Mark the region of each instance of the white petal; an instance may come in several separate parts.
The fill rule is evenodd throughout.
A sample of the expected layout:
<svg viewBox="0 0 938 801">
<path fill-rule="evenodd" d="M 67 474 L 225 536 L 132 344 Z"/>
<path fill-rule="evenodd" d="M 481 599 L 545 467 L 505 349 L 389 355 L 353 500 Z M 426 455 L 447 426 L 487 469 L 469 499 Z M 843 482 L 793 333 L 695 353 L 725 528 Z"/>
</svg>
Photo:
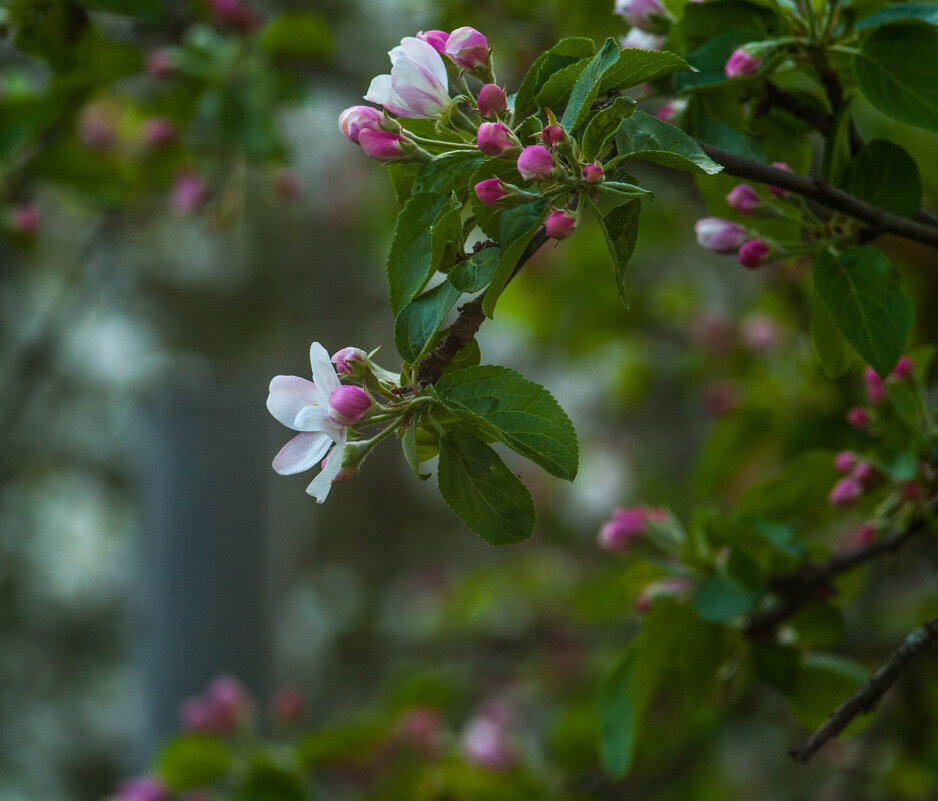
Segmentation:
<svg viewBox="0 0 938 801">
<path fill-rule="evenodd" d="M 412 117 L 414 112 L 406 106 L 393 89 L 391 83 L 392 79 L 390 74 L 379 75 L 372 79 L 369 89 L 363 99 L 385 107 L 391 113 L 399 116 Z"/>
<path fill-rule="evenodd" d="M 451 101 L 444 87 L 431 75 L 422 70 L 416 64 L 405 62 L 396 66 L 392 72 L 392 89 L 406 105 L 426 118 L 437 116 L 446 109 Z"/>
<path fill-rule="evenodd" d="M 334 481 L 341 469 L 344 458 L 345 439 L 344 432 L 340 442 L 337 442 L 327 458 L 323 469 L 308 486 L 306 492 L 315 498 L 318 504 L 324 502 L 328 496 Z"/>
<path fill-rule="evenodd" d="M 297 435 L 287 442 L 274 459 L 272 465 L 274 470 L 280 475 L 290 475 L 305 471 L 316 465 L 323 458 L 332 442 L 332 438 L 323 432 L 309 433 L 305 432 Z"/>
<path fill-rule="evenodd" d="M 310 359 L 314 383 L 327 399 L 333 390 L 339 386 L 339 380 L 328 353 L 320 343 L 314 341 L 310 348 Z"/>
<path fill-rule="evenodd" d="M 415 37 L 407 37 L 401 40 L 400 52 L 436 79 L 446 92 L 448 86 L 448 78 L 445 64 L 439 52 L 430 44 Z M 392 52 L 392 64 L 394 64 L 394 56 Z"/>
<path fill-rule="evenodd" d="M 275 377 L 271 380 L 267 402 L 267 407 L 271 414 L 282 424 L 297 431 L 294 421 L 298 413 L 305 407 L 312 405 L 326 406 L 327 398 L 311 381 L 295 376 L 285 376 L 281 375 Z"/>
<path fill-rule="evenodd" d="M 331 439 L 337 441 L 345 436 L 343 426 L 335 421 L 328 413 L 328 407 L 316 406 L 310 406 L 303 409 L 299 412 L 294 422 L 295 429 L 306 432 L 313 432 L 318 431 L 326 433 Z"/>
</svg>

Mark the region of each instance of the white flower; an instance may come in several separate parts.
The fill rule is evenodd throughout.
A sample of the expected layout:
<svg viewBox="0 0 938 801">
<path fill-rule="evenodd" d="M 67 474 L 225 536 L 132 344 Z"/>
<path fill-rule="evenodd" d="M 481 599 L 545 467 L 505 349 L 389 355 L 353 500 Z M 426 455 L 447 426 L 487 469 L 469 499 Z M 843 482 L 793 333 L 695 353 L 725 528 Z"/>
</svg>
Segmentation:
<svg viewBox="0 0 938 801">
<path fill-rule="evenodd" d="M 414 37 L 405 37 L 400 44 L 389 52 L 392 64 L 391 73 L 380 75 L 374 78 L 364 99 L 383 106 L 392 113 L 402 117 L 432 119 L 444 113 L 453 102 L 449 96 L 446 67 L 438 51 L 428 43 Z"/>
<path fill-rule="evenodd" d="M 316 465 L 329 453 L 321 471 L 305 490 L 320 503 L 324 501 L 341 469 L 348 437 L 347 428 L 334 420 L 330 414 L 329 396 L 341 385 L 327 351 L 319 342 L 313 342 L 310 348 L 310 360 L 313 378 L 312 382 L 296 376 L 275 376 L 270 383 L 267 408 L 280 423 L 300 433 L 287 442 L 274 459 L 272 465 L 275 471 L 282 475 L 290 475 L 305 471 Z"/>
</svg>

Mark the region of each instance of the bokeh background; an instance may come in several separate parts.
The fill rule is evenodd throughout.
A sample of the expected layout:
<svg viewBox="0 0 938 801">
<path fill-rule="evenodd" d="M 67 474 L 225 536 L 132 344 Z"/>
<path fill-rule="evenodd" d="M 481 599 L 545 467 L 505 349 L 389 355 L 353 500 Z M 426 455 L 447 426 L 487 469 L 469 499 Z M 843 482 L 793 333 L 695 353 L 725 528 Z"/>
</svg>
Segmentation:
<svg viewBox="0 0 938 801">
<path fill-rule="evenodd" d="M 275 373 L 308 375 L 308 344 L 383 348 L 378 361 L 397 368 L 383 272 L 397 204 L 382 168 L 339 134 L 336 119 L 387 66 L 386 50 L 418 30 L 475 25 L 494 46 L 499 82 L 515 88 L 533 58 L 561 35 L 609 36 L 625 33 L 608 0 L 355 1 L 255 2 L 252 8 L 266 21 L 286 11 L 304 13 L 303 43 L 264 47 L 214 18 L 206 4 L 173 0 L 149 20 L 127 18 L 114 3 L 84 4 L 103 35 L 136 52 L 139 63 L 108 83 L 82 73 L 122 53 L 82 51 L 50 71 L 41 29 L 26 46 L 7 29 L 0 48 L 0 135 L 7 215 L 0 264 L 0 801 L 102 799 L 122 776 L 142 770 L 162 737 L 177 727 L 176 707 L 220 672 L 236 674 L 262 704 L 287 679 L 303 688 L 310 726 L 341 725 L 433 702 L 456 733 L 492 698 L 511 704 L 527 769 L 562 785 L 572 775 L 583 798 L 619 798 L 596 767 L 592 693 L 610 652 L 635 630 L 634 598 L 652 576 L 646 566 L 618 561 L 595 547 L 595 532 L 614 506 L 642 502 L 686 514 L 701 500 L 719 505 L 803 446 L 835 444 L 843 438 L 842 409 L 859 390 L 856 375 L 834 384 L 819 376 L 805 333 L 804 264 L 752 273 L 695 246 L 692 223 L 706 210 L 688 175 L 645 167 L 638 176 L 658 194 L 647 206 L 630 275 L 630 310 L 618 301 L 600 233 L 588 224 L 571 240 L 545 249 L 525 268 L 479 336 L 484 361 L 511 366 L 548 387 L 570 414 L 581 440 L 579 478 L 569 486 L 514 460 L 534 494 L 540 518 L 533 542 L 494 551 L 461 527 L 430 483 L 417 482 L 390 441 L 319 507 L 303 491 L 309 477 L 279 478 L 268 465 L 287 434 L 265 411 L 267 384 Z M 801 731 L 779 697 L 764 690 L 679 727 L 669 709 L 656 710 L 631 791 L 647 798 L 799 798 L 804 786 L 844 799 L 866 782 L 863 750 L 848 750 L 835 772 L 790 767 L 783 754 Z M 889 622 L 895 580 L 934 596 L 935 551 L 925 548 L 915 572 L 885 578 L 857 606 L 868 639 L 847 644 L 859 656 L 876 654 L 902 630 Z M 912 676 L 911 689 L 896 693 L 885 746 L 914 793 L 929 776 L 897 753 L 934 753 L 903 722 L 935 689 Z M 926 309 L 933 297 L 934 256 L 894 242 L 889 247 Z M 184 78 L 147 76 L 144 55 L 182 44 L 206 62 Z M 140 142 L 145 119 L 169 117 L 182 139 L 157 156 Z M 15 231 L 12 210 L 28 201 L 42 218 L 37 236 Z M 196 203 L 179 196 L 183 167 L 205 183 Z M 0 23 L 44 6 L 13 0 L 0 9 Z M 906 147 L 924 159 L 937 151 L 923 133 Z M 860 117 L 868 136 L 886 125 L 867 108 Z M 920 313 L 919 339 L 934 333 L 935 316 Z M 919 164 L 934 200 L 934 160 Z M 533 797 L 520 784 L 504 798 Z"/>
</svg>

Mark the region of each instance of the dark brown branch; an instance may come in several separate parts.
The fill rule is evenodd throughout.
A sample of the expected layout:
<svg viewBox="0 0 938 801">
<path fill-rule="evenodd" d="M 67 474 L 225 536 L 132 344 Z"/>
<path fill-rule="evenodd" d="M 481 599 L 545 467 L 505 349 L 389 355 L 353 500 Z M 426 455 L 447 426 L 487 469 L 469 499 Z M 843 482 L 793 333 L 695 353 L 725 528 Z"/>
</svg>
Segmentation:
<svg viewBox="0 0 938 801">
<path fill-rule="evenodd" d="M 482 308 L 485 292 L 481 295 L 461 307 L 459 314 L 444 337 L 436 346 L 418 365 L 415 372 L 417 382 L 422 386 L 437 383 L 446 368 L 459 352 L 476 334 L 485 318 Z M 509 280 L 513 279 L 524 265 L 547 240 L 546 230 L 541 226 L 534 235 L 522 254 Z"/>
<path fill-rule="evenodd" d="M 875 671 L 858 691 L 833 712 L 830 718 L 800 746 L 792 749 L 790 754 L 794 760 L 802 764 L 807 763 L 817 751 L 830 740 L 838 736 L 855 717 L 873 711 L 885 693 L 898 679 L 911 660 L 938 640 L 938 616 L 910 633 L 879 669 Z"/>
<path fill-rule="evenodd" d="M 778 187 L 815 201 L 829 208 L 846 214 L 888 233 L 938 249 L 938 229 L 886 212 L 820 180 L 783 171 L 757 161 L 712 146 L 702 142 L 697 143 L 715 161 L 723 166 L 727 174 Z"/>
<path fill-rule="evenodd" d="M 832 122 L 831 116 L 825 112 L 801 100 L 796 96 L 778 87 L 768 80 L 765 84 L 766 99 L 770 105 L 777 107 L 802 120 L 812 125 L 825 135 L 829 132 Z"/>
</svg>

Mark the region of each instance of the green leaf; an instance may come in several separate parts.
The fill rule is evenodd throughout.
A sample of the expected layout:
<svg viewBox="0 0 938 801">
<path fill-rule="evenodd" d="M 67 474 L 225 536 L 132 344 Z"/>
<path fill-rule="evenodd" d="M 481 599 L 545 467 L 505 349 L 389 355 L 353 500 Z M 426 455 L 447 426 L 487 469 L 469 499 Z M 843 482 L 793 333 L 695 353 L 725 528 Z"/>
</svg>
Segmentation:
<svg viewBox="0 0 938 801">
<path fill-rule="evenodd" d="M 483 310 L 487 317 L 493 317 L 494 309 L 498 299 L 511 278 L 517 265 L 527 246 L 542 223 L 547 212 L 547 201 L 538 201 L 501 212 L 499 236 L 500 258 L 483 300 Z"/>
<path fill-rule="evenodd" d="M 573 133 L 585 119 L 600 89 L 600 82 L 610 68 L 616 64 L 622 51 L 614 39 L 608 37 L 600 50 L 593 58 L 576 81 L 562 119 L 561 124 L 568 132 Z"/>
<path fill-rule="evenodd" d="M 731 575 L 715 575 L 704 579 L 696 588 L 693 598 L 694 609 L 703 620 L 710 622 L 726 622 L 752 611 L 760 599 L 762 592 L 747 586 Z"/>
<path fill-rule="evenodd" d="M 257 761 L 240 779 L 230 796 L 233 801 L 308 801 L 308 796 L 303 778 L 299 775 L 266 761 Z"/>
<path fill-rule="evenodd" d="M 833 465 L 833 454 L 826 450 L 815 450 L 805 452 L 796 457 L 777 475 L 752 485 L 743 493 L 735 509 L 739 515 L 771 519 L 785 518 L 809 512 L 814 507 L 824 504 L 831 487 L 838 477 Z"/>
<path fill-rule="evenodd" d="M 934 25 L 938 25 L 938 4 L 932 0 L 923 2 L 892 3 L 857 22 L 855 26 L 857 30 L 867 29 L 895 21 L 916 19 Z"/>
<path fill-rule="evenodd" d="M 628 650 L 625 655 L 603 679 L 597 699 L 600 745 L 600 755 L 603 767 L 612 777 L 620 778 L 627 774 L 632 764 L 635 739 L 636 717 L 631 692 L 636 660 L 636 651 L 634 647 Z"/>
<path fill-rule="evenodd" d="M 620 156 L 650 161 L 676 169 L 713 175 L 721 171 L 722 167 L 708 157 L 696 142 L 682 130 L 671 124 L 637 110 L 632 116 L 622 121 L 616 133 L 615 141 Z"/>
<path fill-rule="evenodd" d="M 179 791 L 207 786 L 225 775 L 230 765 L 230 755 L 224 743 L 216 737 L 206 734 L 184 734 L 169 740 L 162 748 L 156 760 L 156 774 L 173 790 Z"/>
<path fill-rule="evenodd" d="M 331 55 L 333 47 L 332 36 L 327 22 L 319 15 L 306 11 L 286 11 L 273 16 L 266 24 L 260 33 L 260 44 L 267 52 L 276 57 L 299 59 L 325 60 Z"/>
<path fill-rule="evenodd" d="M 625 279 L 627 266 L 634 250 L 638 236 L 641 201 L 636 198 L 613 208 L 603 216 L 593 202 L 588 202 L 600 225 L 613 263 L 614 275 L 618 294 L 624 305 L 628 308 Z"/>
<path fill-rule="evenodd" d="M 585 129 L 581 142 L 581 152 L 583 161 L 591 162 L 602 156 L 610 138 L 612 137 L 622 120 L 632 114 L 635 108 L 635 102 L 632 98 L 624 97 L 617 97 L 612 104 L 594 115 Z"/>
<path fill-rule="evenodd" d="M 436 391 L 441 402 L 453 412 L 465 418 L 485 433 L 533 461 L 555 476 L 572 481 L 578 470 L 578 448 L 575 430 L 566 414 L 548 390 L 507 367 L 484 365 L 468 368 L 446 375 L 436 384 Z"/>
<path fill-rule="evenodd" d="M 402 358 L 410 364 L 416 364 L 429 348 L 430 343 L 439 326 L 460 295 L 460 291 L 445 281 L 414 299 L 400 312 L 395 321 L 395 343 Z"/>
<path fill-rule="evenodd" d="M 914 320 L 914 307 L 897 273 L 885 255 L 875 247 L 863 246 L 849 248 L 838 254 L 825 250 L 819 253 L 814 265 L 814 285 L 817 294 L 824 303 L 844 337 L 882 378 L 886 378 L 895 366 L 901 354 Z"/>
<path fill-rule="evenodd" d="M 86 8 L 137 17 L 148 22 L 156 22 L 164 18 L 166 10 L 163 3 L 158 0 L 83 0 L 80 4 Z"/>
<path fill-rule="evenodd" d="M 855 57 L 856 78 L 862 92 L 879 111 L 899 121 L 938 132 L 938 60 L 934 57 L 938 49 L 938 28 L 918 23 L 897 23 L 877 28 L 861 42 L 861 53 Z"/>
<path fill-rule="evenodd" d="M 842 186 L 848 192 L 884 210 L 901 216 L 912 217 L 922 203 L 922 183 L 916 162 L 902 147 L 886 140 L 876 139 L 866 144 L 849 163 L 842 179 Z"/>
<path fill-rule="evenodd" d="M 462 198 L 470 175 L 484 160 L 484 155 L 476 151 L 456 151 L 435 156 L 428 162 L 420 166 L 413 188 L 414 194 L 431 193 L 448 193 L 454 191 Z"/>
<path fill-rule="evenodd" d="M 413 421 L 405 430 L 401 438 L 402 450 L 406 461 L 416 476 L 421 480 L 425 480 L 430 477 L 430 473 L 422 473 L 420 469 L 420 462 L 418 446 L 418 434 L 420 427 L 417 421 Z"/>
<path fill-rule="evenodd" d="M 403 206 L 411 196 L 416 177 L 422 165 L 411 162 L 390 162 L 385 165 L 398 205 Z"/>
<path fill-rule="evenodd" d="M 768 38 L 776 29 L 781 18 L 771 9 L 738 0 L 729 0 L 729 2 L 709 2 L 705 4 L 687 3 L 684 7 L 684 13 L 672 34 L 683 39 L 686 49 L 690 51 L 699 48 L 706 42 L 727 31 L 741 31 L 749 42 Z"/>
<path fill-rule="evenodd" d="M 741 128 L 730 125 L 723 121 L 723 109 L 709 109 L 709 98 L 702 95 L 693 95 L 690 100 L 683 121 L 689 133 L 694 137 L 706 143 L 737 154 L 760 161 L 766 161 L 766 149 L 761 140 Z"/>
<path fill-rule="evenodd" d="M 676 72 L 693 69 L 686 61 L 675 53 L 665 51 L 655 52 L 638 49 L 629 48 L 621 50 L 615 63 L 603 76 L 599 84 L 598 95 L 604 95 L 613 90 L 622 90 L 671 75 Z"/>
<path fill-rule="evenodd" d="M 590 62 L 591 58 L 585 58 L 564 67 L 552 74 L 537 93 L 536 104 L 539 108 L 560 108 L 566 105 L 573 89 L 580 76 Z"/>
<path fill-rule="evenodd" d="M 813 349 L 823 372 L 829 379 L 835 379 L 841 376 L 847 369 L 850 363 L 850 351 L 836 324 L 822 301 L 815 294 L 812 304 L 812 313 L 810 323 L 810 334 Z"/>
<path fill-rule="evenodd" d="M 695 72 L 685 72 L 675 76 L 675 87 L 679 93 L 685 93 L 726 83 L 725 64 L 734 50 L 752 40 L 751 35 L 743 31 L 727 31 L 711 39 L 686 57 Z"/>
<path fill-rule="evenodd" d="M 440 210 L 431 227 L 431 240 L 432 254 L 431 263 L 433 270 L 444 269 L 450 267 L 459 255 L 463 255 L 463 243 L 464 237 L 461 216 L 462 203 L 458 199 L 454 191 Z"/>
<path fill-rule="evenodd" d="M 491 281 L 499 262 L 501 254 L 499 247 L 489 247 L 478 251 L 468 259 L 455 265 L 448 273 L 448 281 L 458 290 L 469 293 L 479 291 Z"/>
<path fill-rule="evenodd" d="M 533 501 L 527 489 L 518 477 L 512 473 L 493 449 L 469 433 L 456 428 L 440 438 L 440 453 L 438 471 L 439 490 L 449 506 L 471 530 L 494 546 L 518 543 L 530 536 L 533 531 L 536 516 Z"/>
<path fill-rule="evenodd" d="M 449 194 L 439 195 L 426 193 L 413 195 L 398 215 L 387 266 L 390 302 L 391 308 L 395 315 L 418 293 L 433 272 L 432 226 L 444 204 L 451 199 Z"/>
<path fill-rule="evenodd" d="M 832 711 L 849 698 L 866 681 L 867 673 L 863 667 L 854 662 L 834 656 L 818 654 L 810 654 L 805 656 L 797 672 L 796 680 L 790 693 L 786 696 L 790 709 L 801 724 L 810 729 L 815 729 L 824 723 Z"/>
<path fill-rule="evenodd" d="M 592 40 L 584 37 L 568 37 L 563 39 L 537 58 L 525 76 L 514 100 L 514 109 L 516 116 L 535 106 L 535 97 L 549 77 L 562 68 L 594 54 L 595 46 Z"/>
</svg>

